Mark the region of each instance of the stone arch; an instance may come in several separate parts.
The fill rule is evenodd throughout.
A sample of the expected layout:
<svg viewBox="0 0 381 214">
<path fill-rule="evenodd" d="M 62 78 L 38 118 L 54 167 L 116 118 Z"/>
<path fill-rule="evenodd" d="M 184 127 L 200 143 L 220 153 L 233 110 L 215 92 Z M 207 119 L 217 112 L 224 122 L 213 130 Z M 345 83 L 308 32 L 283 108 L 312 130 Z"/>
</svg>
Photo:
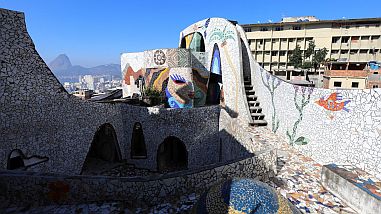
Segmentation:
<svg viewBox="0 0 381 214">
<path fill-rule="evenodd" d="M 134 125 L 132 134 L 131 145 L 131 158 L 136 159 L 142 159 L 147 158 L 147 153 L 144 135 L 143 130 L 141 123 L 137 122 Z"/>
<path fill-rule="evenodd" d="M 98 168 L 97 166 L 100 162 L 105 163 L 113 163 L 121 161 L 121 154 L 116 135 L 115 131 L 112 125 L 108 123 L 105 123 L 98 128 L 94 136 L 88 153 L 84 162 L 82 171 L 90 170 Z"/>
<path fill-rule="evenodd" d="M 173 136 L 169 136 L 159 145 L 157 153 L 157 165 L 158 171 L 166 172 L 167 171 L 176 171 L 180 170 L 187 169 L 188 165 L 188 152 L 187 152 L 185 144 L 178 138 Z"/>
</svg>

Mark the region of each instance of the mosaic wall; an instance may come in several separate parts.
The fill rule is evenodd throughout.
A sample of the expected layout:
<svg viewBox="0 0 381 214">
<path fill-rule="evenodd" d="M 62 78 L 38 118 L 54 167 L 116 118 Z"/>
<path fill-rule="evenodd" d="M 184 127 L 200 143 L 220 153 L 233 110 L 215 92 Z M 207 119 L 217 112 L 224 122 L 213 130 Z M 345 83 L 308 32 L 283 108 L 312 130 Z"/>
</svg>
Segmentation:
<svg viewBox="0 0 381 214">
<path fill-rule="evenodd" d="M 2 40 L 5 48 L 0 50 L 1 61 L 0 80 L 0 149 L 0 168 L 7 169 L 7 159 L 20 157 L 22 162 L 28 162 L 28 170 L 35 171 L 74 174 L 79 174 L 96 132 L 98 128 L 107 123 L 114 127 L 122 158 L 143 168 L 156 169 L 156 161 L 157 149 L 166 137 L 175 136 L 185 143 L 188 154 L 188 168 L 192 169 L 224 160 L 232 160 L 238 157 L 247 157 L 248 152 L 231 136 L 231 141 L 240 152 L 236 157 L 233 153 L 227 158 L 219 158 L 220 151 L 225 151 L 219 143 L 219 137 L 232 135 L 236 132 L 224 132 L 219 125 L 220 106 L 216 106 L 188 109 L 187 110 L 150 108 L 132 106 L 122 103 L 95 103 L 81 100 L 67 93 L 40 57 L 35 49 L 34 45 L 25 28 L 24 15 L 17 12 L 1 9 L 1 38 L 9 38 Z M 130 76 L 124 80 L 134 82 L 137 70 L 146 76 L 148 85 L 159 86 L 165 75 L 172 79 L 174 87 L 184 79 L 190 83 L 194 77 L 200 91 L 205 91 L 206 76 L 204 67 L 205 53 L 192 54 L 194 60 L 184 60 L 186 53 L 180 49 L 167 49 L 160 52 L 153 50 L 146 54 L 154 55 L 152 61 L 141 67 L 139 57 L 144 57 L 145 52 L 137 53 L 135 60 L 128 59 L 129 65 L 123 64 L 125 71 Z M 136 122 L 141 123 L 146 143 L 147 159 L 131 159 L 131 146 L 133 127 Z M 178 67 L 170 68 L 171 58 L 178 59 L 177 67 L 181 61 L 185 67 Z M 193 95 L 203 102 L 204 97 L 197 92 Z M 190 63 L 201 70 L 190 69 Z M 192 95 L 189 90 L 184 94 Z M 176 50 L 173 55 L 169 52 Z M 163 67 L 155 66 L 160 63 Z M 174 68 L 178 72 L 172 73 Z"/>
<path fill-rule="evenodd" d="M 224 98 L 220 101 L 227 110 L 235 117 L 240 117 L 242 121 L 250 122 L 251 118 L 245 96 L 243 80 L 243 69 L 241 57 L 241 43 L 240 38 L 241 36 L 236 26 L 227 20 L 220 18 L 209 18 L 195 23 L 183 30 L 180 34 L 180 47 L 184 36 L 187 42 L 190 35 L 202 35 L 205 43 L 205 67 L 209 72 L 215 74 L 218 79 L 219 74 L 222 81 L 210 88 L 210 77 L 207 84 L 207 92 L 206 96 L 219 97 Z M 220 94 L 216 96 L 213 94 Z M 227 88 L 228 90 L 223 90 Z"/>
<path fill-rule="evenodd" d="M 119 110 L 117 106 L 113 105 L 85 102 L 68 94 L 38 54 L 33 43 L 26 30 L 23 13 L 0 9 L 0 39 L 1 43 L 0 56 L 0 137 L 0 168 L 7 169 L 7 160 L 14 149 L 18 149 L 22 155 L 24 164 L 31 160 L 31 157 L 39 157 L 48 159 L 28 168 L 30 170 L 49 172 L 64 172 L 70 174 L 79 174 L 97 128 L 106 123 L 112 124 L 117 134 L 119 142 L 123 142 L 125 136 L 122 119 L 118 114 Z M 126 151 L 121 144 L 122 155 L 125 156 Z"/>
<path fill-rule="evenodd" d="M 250 55 L 252 71 L 252 81 L 257 95 L 272 131 L 283 137 L 292 145 L 304 154 L 311 157 L 322 164 L 334 163 L 339 164 L 352 164 L 381 178 L 381 146 L 380 142 L 381 130 L 381 89 L 352 90 L 312 88 L 293 85 L 286 82 L 272 75 L 259 66 Z"/>
<path fill-rule="evenodd" d="M 142 207 L 154 205 L 170 201 L 172 199 L 191 193 L 201 193 L 214 184 L 218 183 L 226 179 L 237 177 L 256 178 L 265 182 L 268 181 L 269 175 L 275 175 L 271 168 L 266 167 L 266 163 L 276 161 L 276 156 L 273 151 L 269 151 L 256 156 L 223 165 L 216 165 L 202 168 L 197 170 L 179 173 L 171 173 L 158 177 L 141 177 L 127 178 L 91 176 L 65 176 L 30 173 L 26 174 L 20 172 L 0 171 L 0 184 L 2 191 L 0 191 L 0 208 L 13 207 L 30 206 L 28 205 L 38 206 L 54 204 L 74 204 L 98 201 L 106 201 L 115 200 L 115 195 L 121 200 L 129 202 L 133 207 Z"/>
</svg>

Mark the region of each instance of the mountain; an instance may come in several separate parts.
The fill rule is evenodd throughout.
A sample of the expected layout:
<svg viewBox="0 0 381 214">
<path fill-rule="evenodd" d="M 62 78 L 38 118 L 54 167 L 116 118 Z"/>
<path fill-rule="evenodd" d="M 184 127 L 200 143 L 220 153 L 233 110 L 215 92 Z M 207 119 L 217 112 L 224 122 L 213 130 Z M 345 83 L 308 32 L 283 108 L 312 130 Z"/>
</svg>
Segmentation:
<svg viewBox="0 0 381 214">
<path fill-rule="evenodd" d="M 62 82 L 77 82 L 79 76 L 88 75 L 109 75 L 114 76 L 121 77 L 121 72 L 119 64 L 111 64 L 101 65 L 89 68 L 84 67 L 79 65 L 72 65 L 70 61 L 69 57 L 64 54 L 60 54 L 59 56 L 55 58 L 52 62 L 49 63 L 49 67 L 58 79 Z"/>
<path fill-rule="evenodd" d="M 48 63 L 50 64 L 48 65 L 51 70 L 56 70 L 54 71 L 60 70 L 64 70 L 69 68 L 72 67 L 70 60 L 67 55 L 63 54 L 60 54 L 59 56 L 55 58 L 52 62 Z"/>
</svg>

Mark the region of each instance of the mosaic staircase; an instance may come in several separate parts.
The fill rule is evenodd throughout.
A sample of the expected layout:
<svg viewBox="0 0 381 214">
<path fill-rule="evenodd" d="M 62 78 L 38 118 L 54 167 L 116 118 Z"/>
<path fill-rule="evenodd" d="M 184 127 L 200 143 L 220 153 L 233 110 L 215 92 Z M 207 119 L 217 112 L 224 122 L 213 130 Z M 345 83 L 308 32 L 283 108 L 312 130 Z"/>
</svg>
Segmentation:
<svg viewBox="0 0 381 214">
<path fill-rule="evenodd" d="M 250 80 L 249 77 L 244 77 L 244 84 L 247 101 L 247 102 L 249 106 L 250 113 L 253 120 L 253 122 L 249 124 L 253 126 L 267 126 L 267 122 L 264 118 L 265 116 L 262 112 L 262 108 L 260 107 L 260 103 L 257 99 L 257 95 L 256 97 L 255 92 L 253 85 L 252 85 Z"/>
</svg>

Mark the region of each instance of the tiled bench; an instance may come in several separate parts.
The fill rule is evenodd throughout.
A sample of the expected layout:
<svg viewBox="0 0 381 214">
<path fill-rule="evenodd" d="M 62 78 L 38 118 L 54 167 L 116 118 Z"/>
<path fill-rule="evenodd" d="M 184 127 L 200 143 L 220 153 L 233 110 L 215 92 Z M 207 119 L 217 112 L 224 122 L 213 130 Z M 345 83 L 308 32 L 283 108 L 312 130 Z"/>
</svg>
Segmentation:
<svg viewBox="0 0 381 214">
<path fill-rule="evenodd" d="M 360 213 L 379 214 L 381 213 L 381 182 L 374 177 L 359 169 L 355 167 L 346 165 L 340 165 L 331 164 L 323 166 L 321 177 L 321 181 L 324 187 L 343 200 L 351 207 L 355 210 Z"/>
</svg>

